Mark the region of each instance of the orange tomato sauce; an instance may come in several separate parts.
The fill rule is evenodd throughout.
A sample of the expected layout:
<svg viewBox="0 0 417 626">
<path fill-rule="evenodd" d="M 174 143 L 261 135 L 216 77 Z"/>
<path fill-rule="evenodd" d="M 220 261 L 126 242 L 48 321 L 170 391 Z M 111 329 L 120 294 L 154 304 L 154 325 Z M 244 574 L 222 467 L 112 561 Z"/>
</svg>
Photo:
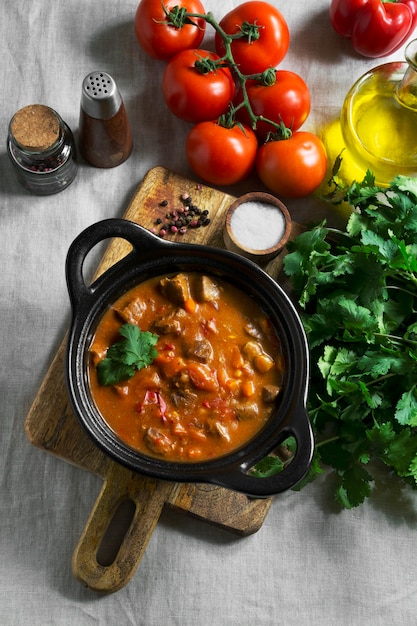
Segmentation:
<svg viewBox="0 0 417 626">
<path fill-rule="evenodd" d="M 257 434 L 267 421 L 279 397 L 283 378 L 283 361 L 279 340 L 267 317 L 250 297 L 225 281 L 198 273 L 181 273 L 173 276 L 151 278 L 126 292 L 105 312 L 99 323 L 89 350 L 89 377 L 92 396 L 100 414 L 117 436 L 132 448 L 144 454 L 173 462 L 201 462 L 221 456 L 241 447 Z M 132 378 L 110 386 L 99 385 L 96 367 L 111 345 L 120 339 L 119 328 L 126 322 L 137 324 L 141 330 L 158 334 L 156 347 L 158 355 L 151 364 L 136 372 Z"/>
</svg>

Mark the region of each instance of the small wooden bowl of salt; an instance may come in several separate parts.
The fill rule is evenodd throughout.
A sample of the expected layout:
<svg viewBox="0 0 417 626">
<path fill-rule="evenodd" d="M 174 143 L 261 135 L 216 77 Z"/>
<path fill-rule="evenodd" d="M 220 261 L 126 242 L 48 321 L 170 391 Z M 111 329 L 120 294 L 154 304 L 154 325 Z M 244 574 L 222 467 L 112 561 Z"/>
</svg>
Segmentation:
<svg viewBox="0 0 417 626">
<path fill-rule="evenodd" d="M 275 196 L 262 192 L 251 192 L 237 198 L 228 209 L 225 220 L 225 227 L 223 232 L 224 242 L 227 249 L 240 254 L 260 264 L 267 263 L 279 253 L 286 243 L 291 233 L 292 221 L 287 207 Z"/>
</svg>

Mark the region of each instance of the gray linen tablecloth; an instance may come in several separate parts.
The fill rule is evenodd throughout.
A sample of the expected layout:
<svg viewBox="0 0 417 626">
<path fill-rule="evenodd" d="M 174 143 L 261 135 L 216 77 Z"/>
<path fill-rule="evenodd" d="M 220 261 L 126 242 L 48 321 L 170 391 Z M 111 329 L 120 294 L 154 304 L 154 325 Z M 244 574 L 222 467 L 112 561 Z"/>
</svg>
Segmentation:
<svg viewBox="0 0 417 626">
<path fill-rule="evenodd" d="M 299 493 L 290 491 L 275 498 L 261 530 L 252 536 L 239 539 L 171 510 L 163 513 L 136 574 L 128 585 L 111 596 L 100 596 L 82 586 L 71 574 L 71 556 L 103 481 L 31 445 L 24 432 L 25 417 L 68 326 L 70 308 L 63 274 L 67 247 L 81 230 L 100 219 L 123 215 L 133 191 L 149 169 L 159 164 L 191 177 L 183 147 L 188 125 L 173 118 L 163 103 L 160 85 L 163 64 L 146 57 L 135 40 L 133 22 L 137 3 L 129 0 L 31 0 L 3 0 L 0 33 L 2 56 L 0 64 L 1 93 L 0 126 L 4 141 L 0 153 L 0 319 L 0 430 L 1 497 L 0 502 L 0 623 L 5 626 L 162 626 L 209 626 L 291 626 L 413 626 L 417 619 L 417 496 L 382 477 L 370 502 L 354 510 L 341 511 L 334 505 L 326 477 Z M 77 133 L 81 84 L 85 74 L 99 68 L 114 76 L 125 102 L 134 135 L 134 150 L 129 160 L 113 170 L 99 170 L 81 163 L 76 181 L 61 194 L 41 198 L 26 193 L 13 178 L 5 147 L 9 120 L 18 109 L 33 102 L 50 105 Z M 328 0 L 271 0 L 285 15 L 292 35 L 290 50 L 280 67 L 301 73 L 311 89 L 312 112 L 304 128 L 319 131 L 327 121 L 338 117 L 345 94 L 355 79 L 381 62 L 352 55 L 349 43 L 334 35 L 328 20 Z M 301 222 L 318 216 L 323 208 L 313 200 L 288 202 L 294 219 Z M 205 0 L 205 7 L 219 17 L 238 3 L 231 0 Z M 231 190 L 236 195 L 260 183 L 251 180 Z M 384 61 L 404 58 L 401 50 Z"/>
</svg>

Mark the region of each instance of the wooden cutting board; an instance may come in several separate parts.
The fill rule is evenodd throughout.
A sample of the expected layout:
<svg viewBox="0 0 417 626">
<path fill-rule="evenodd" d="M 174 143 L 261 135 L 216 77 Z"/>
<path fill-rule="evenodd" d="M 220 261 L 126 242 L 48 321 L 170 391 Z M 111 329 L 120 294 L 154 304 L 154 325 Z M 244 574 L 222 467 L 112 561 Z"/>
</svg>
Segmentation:
<svg viewBox="0 0 417 626">
<path fill-rule="evenodd" d="M 103 478 L 103 486 L 75 550 L 72 563 L 73 575 L 91 589 L 103 592 L 113 592 L 123 587 L 133 576 L 164 506 L 169 506 L 236 535 L 247 536 L 260 529 L 273 499 L 253 499 L 223 488 L 207 485 L 176 484 L 140 476 L 117 464 L 96 447 L 81 428 L 69 405 L 64 375 L 65 338 L 48 371 L 30 410 L 25 423 L 26 434 L 33 445 Z M 225 214 L 234 197 L 182 177 L 160 166 L 150 170 L 135 192 L 124 217 L 150 229 L 154 228 L 158 217 L 163 219 L 166 213 L 181 205 L 180 196 L 185 193 L 191 196 L 194 204 L 209 211 L 210 225 L 196 229 L 190 229 L 184 234 L 171 235 L 169 239 L 224 247 L 222 234 Z M 111 241 L 97 270 L 97 277 L 130 251 L 130 244 L 123 240 L 117 239 Z M 278 256 L 265 269 L 273 276 L 279 272 L 282 261 Z M 117 536 L 124 524 L 127 530 L 121 537 Z M 299 228 L 295 224 L 293 236 Z"/>
</svg>

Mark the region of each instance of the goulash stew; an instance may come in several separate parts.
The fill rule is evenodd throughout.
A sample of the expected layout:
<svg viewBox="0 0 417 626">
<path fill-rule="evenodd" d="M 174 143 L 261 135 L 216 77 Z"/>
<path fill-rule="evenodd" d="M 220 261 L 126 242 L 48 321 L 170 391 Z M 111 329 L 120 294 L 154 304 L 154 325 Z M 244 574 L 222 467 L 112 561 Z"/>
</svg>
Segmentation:
<svg viewBox="0 0 417 626">
<path fill-rule="evenodd" d="M 198 273 L 180 273 L 176 275 L 149 279 L 126 292 L 105 313 L 100 321 L 91 346 L 89 371 L 92 396 L 103 418 L 120 439 L 143 454 L 177 462 L 194 462 L 210 460 L 235 450 L 252 438 L 265 424 L 279 395 L 283 377 L 283 360 L 278 339 L 268 319 L 255 302 L 240 290 L 219 279 Z"/>
</svg>

